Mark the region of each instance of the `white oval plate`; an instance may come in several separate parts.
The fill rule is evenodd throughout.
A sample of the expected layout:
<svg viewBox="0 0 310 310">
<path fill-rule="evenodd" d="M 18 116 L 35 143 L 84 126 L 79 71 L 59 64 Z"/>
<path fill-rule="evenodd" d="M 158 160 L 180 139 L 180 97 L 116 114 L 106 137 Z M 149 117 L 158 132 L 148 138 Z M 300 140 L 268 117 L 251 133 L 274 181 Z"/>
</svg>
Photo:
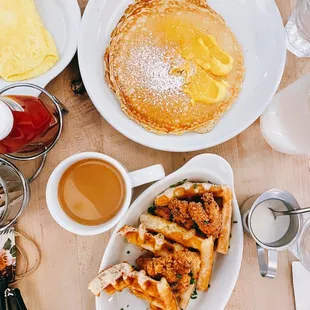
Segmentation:
<svg viewBox="0 0 310 310">
<path fill-rule="evenodd" d="M 35 0 L 36 6 L 44 25 L 54 38 L 60 57 L 59 61 L 55 65 L 55 66 L 45 73 L 35 78 L 26 80 L 20 82 L 32 83 L 40 86 L 44 88 L 48 83 L 64 70 L 71 60 L 76 52 L 80 26 L 81 14 L 77 0 Z M 0 89 L 8 85 L 13 84 L 13 82 L 7 82 L 0 78 Z"/>
<path fill-rule="evenodd" d="M 141 253 L 136 247 L 130 244 L 122 237 L 117 235 L 117 231 L 125 224 L 131 225 L 137 227 L 140 215 L 145 212 L 158 194 L 173 184 L 186 178 L 195 181 L 199 180 L 208 181 L 219 184 L 227 184 L 233 191 L 234 187 L 233 173 L 231 168 L 227 161 L 216 155 L 208 154 L 204 154 L 195 157 L 177 171 L 151 186 L 140 195 L 133 203 L 123 218 L 116 227 L 110 239 L 101 263 L 100 270 L 123 261 L 127 261 L 131 264 L 134 264 L 135 260 Z M 239 272 L 242 259 L 243 245 L 243 233 L 241 219 L 238 204 L 234 193 L 233 204 L 233 220 L 238 222 L 232 225 L 232 235 L 230 249 L 227 255 L 217 254 L 210 283 L 211 287 L 207 293 L 202 292 L 198 292 L 198 298 L 191 301 L 188 310 L 203 310 L 207 309 L 218 310 L 222 310 L 228 301 L 235 285 Z M 124 309 L 143 310 L 147 309 L 147 303 L 136 298 L 126 290 L 121 293 L 116 293 L 112 297 L 102 292 L 101 296 L 96 299 L 96 310 L 109 310 Z M 126 253 L 130 250 L 130 254 Z"/>
<path fill-rule="evenodd" d="M 188 133 L 182 136 L 166 135 L 158 135 L 149 132 L 129 119 L 121 110 L 119 102 L 110 90 L 104 80 L 104 71 L 103 56 L 110 39 L 110 34 L 125 10 L 132 0 L 90 0 L 83 17 L 81 27 L 81 32 L 78 47 L 79 64 L 84 84 L 93 103 L 104 118 L 116 129 L 124 135 L 138 143 L 156 149 L 177 152 L 192 151 L 207 148 L 224 142 L 237 135 L 253 123 L 263 112 L 271 100 L 277 89 L 283 73 L 286 56 L 286 50 L 284 30 L 282 20 L 277 7 L 273 0 L 209 0 L 208 4 L 224 17 L 228 25 L 232 29 L 243 48 L 245 60 L 246 75 L 241 93 L 237 100 L 212 131 L 206 134 Z"/>
</svg>

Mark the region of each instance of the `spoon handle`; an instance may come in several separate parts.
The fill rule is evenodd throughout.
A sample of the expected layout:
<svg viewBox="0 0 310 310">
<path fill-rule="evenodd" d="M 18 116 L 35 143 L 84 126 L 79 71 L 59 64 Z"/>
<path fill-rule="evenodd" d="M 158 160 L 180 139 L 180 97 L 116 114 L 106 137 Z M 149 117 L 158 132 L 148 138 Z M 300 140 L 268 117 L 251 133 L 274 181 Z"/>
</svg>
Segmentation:
<svg viewBox="0 0 310 310">
<path fill-rule="evenodd" d="M 305 213 L 310 212 L 310 208 L 304 208 L 296 210 L 280 211 L 273 211 L 278 215 L 276 216 L 287 215 L 292 215 L 301 214 Z"/>
</svg>

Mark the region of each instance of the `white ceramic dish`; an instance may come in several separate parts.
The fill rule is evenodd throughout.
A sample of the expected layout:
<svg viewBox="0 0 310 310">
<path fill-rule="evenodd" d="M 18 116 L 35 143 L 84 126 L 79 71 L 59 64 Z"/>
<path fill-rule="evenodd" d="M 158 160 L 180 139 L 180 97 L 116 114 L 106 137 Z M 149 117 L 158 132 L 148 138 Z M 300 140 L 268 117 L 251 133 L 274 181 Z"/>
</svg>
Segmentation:
<svg viewBox="0 0 310 310">
<path fill-rule="evenodd" d="M 209 0 L 208 4 L 224 17 L 227 23 L 231 27 L 242 46 L 244 51 L 246 74 L 242 92 L 233 106 L 224 116 L 212 132 L 205 134 L 188 133 L 182 136 L 167 135 L 163 136 L 154 134 L 147 131 L 127 118 L 120 108 L 120 104 L 108 87 L 104 80 L 104 71 L 103 56 L 110 39 L 110 34 L 125 10 L 132 0 L 90 0 L 82 20 L 80 37 L 78 47 L 79 64 L 83 80 L 88 93 L 94 104 L 103 117 L 116 129 L 124 135 L 139 143 L 155 149 L 178 152 L 199 150 L 219 144 L 226 141 L 240 133 L 253 123 L 263 112 L 271 100 L 277 89 L 282 76 L 286 57 L 286 50 L 284 30 L 282 20 L 274 0 Z"/>
<path fill-rule="evenodd" d="M 77 0 L 35 0 L 37 9 L 47 30 L 51 33 L 56 43 L 60 58 L 54 67 L 42 75 L 32 79 L 21 81 L 22 82 L 32 83 L 40 86 L 44 88 L 48 83 L 64 70 L 72 59 L 76 51 L 79 33 L 81 14 Z M 12 82 L 7 82 L 0 78 L 0 89 L 8 85 L 13 84 Z"/>
<path fill-rule="evenodd" d="M 154 184 L 141 194 L 133 203 L 126 214 L 124 218 L 120 221 L 112 235 L 103 257 L 100 269 L 101 270 L 119 262 L 126 261 L 133 265 L 135 260 L 141 253 L 135 246 L 128 244 L 123 237 L 117 235 L 116 232 L 125 224 L 137 226 L 140 214 L 144 213 L 157 195 L 172 184 L 184 179 L 209 181 L 219 184 L 227 184 L 233 191 L 234 185 L 233 174 L 230 165 L 222 158 L 216 155 L 208 154 L 203 154 L 194 158 L 177 171 L 168 176 L 162 180 Z M 237 201 L 234 194 L 233 205 L 233 220 L 238 222 L 232 226 L 232 235 L 230 249 L 228 255 L 222 255 L 218 254 L 213 269 L 212 277 L 210 282 L 211 286 L 208 293 L 198 292 L 198 298 L 190 303 L 188 310 L 203 310 L 207 309 L 218 310 L 222 310 L 229 299 L 235 285 L 238 276 L 242 258 L 243 244 L 243 233 L 241 220 Z M 100 297 L 96 299 L 96 310 L 104 310 L 127 309 L 127 305 L 129 305 L 128 309 L 143 310 L 147 309 L 147 304 L 143 301 L 138 299 L 127 291 L 123 291 L 112 296 L 102 293 Z M 130 250 L 130 254 L 126 253 Z"/>
</svg>

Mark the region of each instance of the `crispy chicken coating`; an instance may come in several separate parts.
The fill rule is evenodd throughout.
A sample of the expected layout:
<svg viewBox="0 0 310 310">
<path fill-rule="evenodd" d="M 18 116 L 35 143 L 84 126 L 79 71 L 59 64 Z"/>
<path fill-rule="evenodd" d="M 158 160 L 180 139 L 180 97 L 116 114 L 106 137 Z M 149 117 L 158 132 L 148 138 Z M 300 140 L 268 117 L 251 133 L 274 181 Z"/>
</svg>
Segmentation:
<svg viewBox="0 0 310 310">
<path fill-rule="evenodd" d="M 169 221 L 172 220 L 172 214 L 170 209 L 166 206 L 156 206 L 156 208 L 154 212 L 157 216 L 164 218 Z"/>
<path fill-rule="evenodd" d="M 199 201 L 198 203 L 194 202 L 190 202 L 189 205 L 189 212 L 193 220 L 194 220 L 198 227 L 201 232 L 208 236 L 211 235 L 209 228 L 210 227 L 210 223 L 209 218 L 201 203 Z"/>
<path fill-rule="evenodd" d="M 173 254 L 163 257 L 152 258 L 146 257 L 139 257 L 136 261 L 139 268 L 145 270 L 148 275 L 152 277 L 157 278 L 165 277 L 168 282 L 171 286 L 173 292 L 178 296 L 185 292 L 190 284 L 191 278 L 190 274 L 191 272 L 191 256 L 187 255 L 187 251 L 180 251 Z"/>
<path fill-rule="evenodd" d="M 202 200 L 204 203 L 204 208 L 209 219 L 209 235 L 211 235 L 215 238 L 218 238 L 221 230 L 222 224 L 222 215 L 220 209 L 218 205 L 214 199 L 212 193 L 206 193 L 202 196 Z"/>
<path fill-rule="evenodd" d="M 189 203 L 186 201 L 182 201 L 177 199 L 173 199 L 169 204 L 168 206 L 172 214 L 173 218 L 174 221 L 188 229 L 192 229 L 194 225 L 194 222 L 191 217 L 188 211 L 188 207 Z"/>
<path fill-rule="evenodd" d="M 176 296 L 177 297 L 183 294 L 188 288 L 190 284 L 191 280 L 191 276 L 188 274 L 183 274 L 180 279 L 179 278 L 177 282 L 173 282 L 171 285 L 171 288 L 173 292 Z"/>
<path fill-rule="evenodd" d="M 213 236 L 215 239 L 218 238 L 221 231 L 222 221 L 222 215 L 219 207 L 215 201 L 211 193 L 205 193 L 202 197 L 203 205 L 200 203 L 191 202 L 188 208 L 190 214 L 192 218 L 196 223 L 201 231 L 208 236 Z"/>
<path fill-rule="evenodd" d="M 190 202 L 188 207 L 189 213 L 191 217 L 195 222 L 199 228 L 201 232 L 208 236 L 213 236 L 214 238 L 218 238 L 221 230 L 222 218 L 219 207 L 215 201 L 211 193 L 205 193 L 202 197 L 203 205 L 200 203 Z"/>
<path fill-rule="evenodd" d="M 190 202 L 183 200 L 173 199 L 167 206 L 161 207 L 156 207 L 155 214 L 170 221 L 173 221 L 187 229 L 191 229 L 195 227 L 195 223 L 202 233 L 208 236 L 213 236 L 215 239 L 218 238 L 221 230 L 222 221 L 222 217 L 220 209 L 217 203 L 214 199 L 213 194 L 206 192 L 201 198 L 202 203 L 200 202 Z"/>
<path fill-rule="evenodd" d="M 201 198 L 204 203 L 205 209 L 207 205 L 208 208 L 215 209 L 219 209 L 218 205 L 214 198 L 212 193 L 206 192 Z"/>
</svg>

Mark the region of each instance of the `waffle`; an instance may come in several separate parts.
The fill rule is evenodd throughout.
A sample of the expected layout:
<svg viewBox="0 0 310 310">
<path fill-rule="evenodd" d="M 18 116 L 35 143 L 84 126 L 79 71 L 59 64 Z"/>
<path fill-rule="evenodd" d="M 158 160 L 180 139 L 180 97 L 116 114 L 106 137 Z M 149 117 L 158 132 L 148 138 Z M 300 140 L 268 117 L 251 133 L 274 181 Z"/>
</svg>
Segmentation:
<svg viewBox="0 0 310 310">
<path fill-rule="evenodd" d="M 196 249 L 200 252 L 201 264 L 198 278 L 197 283 L 197 289 L 205 291 L 209 288 L 208 287 L 211 276 L 214 257 L 214 239 L 211 237 L 205 239 L 197 236 L 194 229 L 188 230 L 175 223 L 166 220 L 160 217 L 147 214 L 142 214 L 140 217 L 140 221 L 148 230 L 159 233 L 163 234 L 167 239 L 170 239 L 183 245 L 186 247 Z"/>
<path fill-rule="evenodd" d="M 160 234 L 153 235 L 147 231 L 145 225 L 140 225 L 138 229 L 130 226 L 125 225 L 120 229 L 118 233 L 122 236 L 126 238 L 128 242 L 133 244 L 143 249 L 147 250 L 151 252 L 156 256 L 165 256 L 169 254 L 172 254 L 178 251 L 182 251 L 186 249 L 185 247 L 178 243 L 171 243 L 165 239 L 164 235 Z"/>
<path fill-rule="evenodd" d="M 231 225 L 232 209 L 232 193 L 228 187 L 207 183 L 196 183 L 183 181 L 171 186 L 157 197 L 148 211 L 157 215 L 144 214 L 140 215 L 140 224 L 138 228 L 125 225 L 117 233 L 122 236 L 130 243 L 135 245 L 141 249 L 154 253 L 154 258 L 144 255 L 137 262 L 139 267 L 146 270 L 153 278 L 162 277 L 160 281 L 155 280 L 147 275 L 145 271 L 136 271 L 126 263 L 121 263 L 101 272 L 89 285 L 89 289 L 98 296 L 103 289 L 108 294 L 113 294 L 128 288 L 132 294 L 147 301 L 152 309 L 186 309 L 195 288 L 202 291 L 208 290 L 214 259 L 215 250 L 226 255 L 228 249 Z M 209 229 L 211 225 L 216 225 L 217 235 L 210 233 L 204 229 L 204 235 L 199 229 L 201 224 L 205 219 L 209 221 L 203 224 Z M 205 216 L 192 207 L 198 205 L 207 209 L 201 209 Z M 214 215 L 210 216 L 210 208 L 216 213 L 216 217 L 221 221 L 214 221 Z M 178 267 L 183 270 L 176 279 Z M 162 213 L 158 214 L 159 207 Z M 169 283 L 174 286 L 170 288 Z"/>
<path fill-rule="evenodd" d="M 201 261 L 198 253 L 190 251 L 180 244 L 170 242 L 165 239 L 164 235 L 160 234 L 153 235 L 146 230 L 145 226 L 141 224 L 138 229 L 126 225 L 122 227 L 118 233 L 122 236 L 126 238 L 128 242 L 133 244 L 140 248 L 147 250 L 151 252 L 156 256 L 167 256 L 176 252 L 181 251 L 186 251 L 190 255 L 192 255 L 193 259 L 191 268 L 192 272 L 192 277 L 197 280 L 200 270 Z M 185 310 L 187 307 L 192 293 L 195 288 L 195 285 L 190 285 L 188 289 L 179 297 L 179 304 L 180 308 Z"/>
<path fill-rule="evenodd" d="M 203 243 L 205 239 L 196 235 L 195 229 L 188 230 L 181 226 L 173 222 L 168 221 L 160 217 L 149 214 L 142 214 L 140 217 L 140 222 L 149 230 L 163 235 L 167 238 L 181 244 L 186 247 L 195 249 L 200 250 Z"/>
<path fill-rule="evenodd" d="M 189 286 L 186 292 L 185 292 L 180 296 L 179 303 L 179 307 L 183 310 L 187 309 L 189 302 L 193 293 L 195 289 L 195 284 L 193 284 Z"/>
<path fill-rule="evenodd" d="M 200 267 L 200 260 L 199 255 L 195 252 L 190 251 L 183 246 L 179 243 L 174 243 L 169 241 L 165 239 L 164 235 L 160 234 L 153 235 L 147 231 L 145 225 L 141 224 L 138 229 L 126 225 L 120 229 L 119 234 L 127 239 L 128 242 L 133 244 L 140 248 L 147 250 L 151 252 L 156 256 L 166 256 L 174 253 L 180 251 L 185 251 L 189 253 L 193 258 L 192 268 L 191 266 L 194 280 L 198 278 Z"/>
<path fill-rule="evenodd" d="M 119 234 L 127 239 L 128 242 L 133 244 L 142 249 L 147 250 L 151 252 L 156 256 L 166 256 L 174 253 L 180 251 L 185 251 L 189 253 L 193 258 L 192 270 L 194 279 L 197 279 L 200 268 L 200 260 L 199 255 L 195 252 L 190 251 L 183 246 L 182 244 L 166 240 L 164 235 L 160 234 L 153 235 L 147 231 L 145 226 L 142 224 L 137 228 L 125 225 L 119 230 Z"/>
<path fill-rule="evenodd" d="M 222 225 L 219 237 L 217 241 L 217 245 L 216 252 L 223 254 L 227 254 L 229 246 L 231 230 L 232 212 L 232 198 L 233 198 L 231 190 L 226 186 L 218 185 L 214 185 L 210 183 L 195 183 L 186 181 L 184 184 L 177 186 L 169 188 L 161 194 L 156 197 L 155 202 L 155 206 L 167 206 L 172 199 L 177 198 L 181 200 L 184 199 L 189 199 L 195 196 L 201 196 L 205 193 L 208 192 L 212 193 L 214 197 L 217 201 L 220 207 L 222 216 Z"/>
<path fill-rule="evenodd" d="M 111 34 L 111 40 L 104 57 L 105 65 L 105 78 L 108 85 L 119 100 L 122 110 L 128 117 L 148 130 L 158 134 L 182 134 L 186 132 L 193 132 L 204 133 L 212 130 L 221 117 L 231 106 L 239 94 L 244 77 L 244 70 L 242 50 L 233 33 L 218 14 L 207 5 L 206 1 L 194 0 L 136 0 L 134 4 L 130 5 Z M 193 72 L 205 72 L 192 60 L 185 59 L 178 49 L 180 44 L 164 36 L 162 31 L 158 30 L 157 26 L 174 19 L 179 19 L 185 23 L 185 29 L 191 29 L 200 33 L 202 37 L 208 35 L 215 37 L 220 47 L 234 59 L 231 71 L 224 76 L 218 76 L 211 74 L 206 75 L 215 84 L 219 83 L 227 90 L 220 100 L 213 102 L 204 102 L 201 98 L 193 96 L 185 89 L 188 82 L 198 80 Z M 195 83 L 205 86 L 200 90 L 204 92 L 208 83 Z M 177 21 L 176 25 L 182 24 Z"/>
<path fill-rule="evenodd" d="M 122 263 L 101 271 L 99 274 L 94 280 L 90 282 L 89 287 L 93 294 L 99 296 L 102 290 L 106 291 L 108 294 L 112 294 L 116 292 L 120 292 L 126 288 L 137 297 L 146 300 L 154 309 L 173 310 L 178 310 L 179 308 L 175 297 L 173 294 L 167 281 L 163 277 L 159 282 L 147 276 L 144 271 L 135 271 L 128 263 Z"/>
</svg>

